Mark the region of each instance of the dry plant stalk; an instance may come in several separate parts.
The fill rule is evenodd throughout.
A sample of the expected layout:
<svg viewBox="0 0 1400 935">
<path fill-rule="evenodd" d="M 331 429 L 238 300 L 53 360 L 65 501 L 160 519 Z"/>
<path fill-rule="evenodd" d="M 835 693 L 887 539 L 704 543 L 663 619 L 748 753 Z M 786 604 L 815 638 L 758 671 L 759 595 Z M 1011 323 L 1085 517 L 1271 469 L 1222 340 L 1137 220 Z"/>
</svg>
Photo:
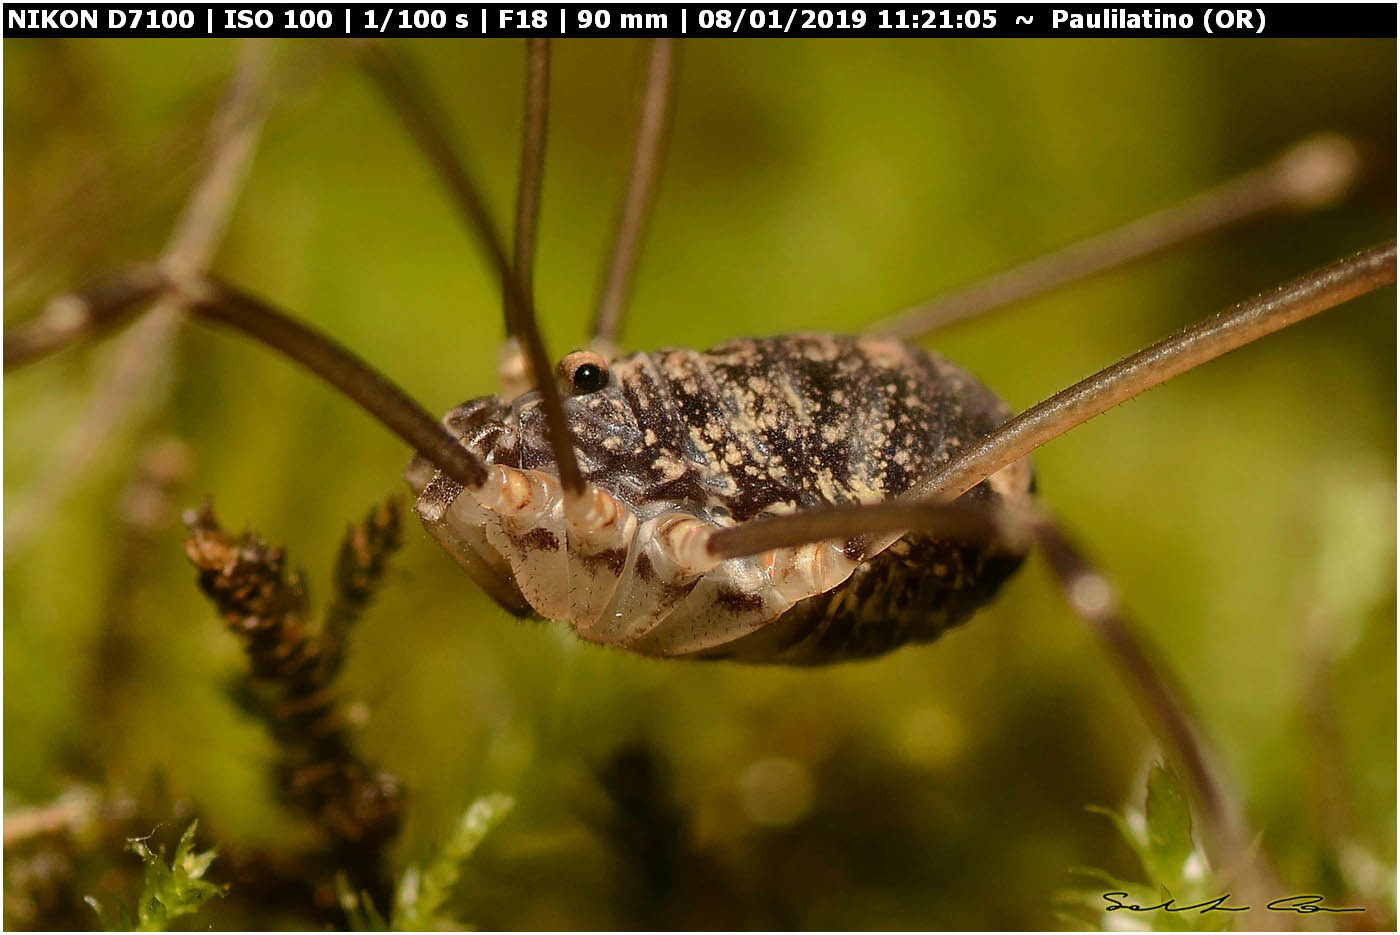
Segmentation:
<svg viewBox="0 0 1400 935">
<path fill-rule="evenodd" d="M 254 532 L 233 536 L 222 530 L 208 502 L 187 514 L 186 554 L 199 570 L 199 585 L 244 647 L 252 669 L 241 688 L 251 710 L 267 723 L 282 752 L 277 769 L 279 789 L 289 802 L 308 815 L 331 840 L 337 861 L 363 889 L 385 891 L 382 852 L 399 828 L 403 795 L 398 778 L 374 768 L 353 749 L 352 722 L 331 684 L 340 668 L 346 632 L 368 605 L 401 538 L 401 504 L 395 497 L 374 508 L 363 523 L 351 526 L 341 546 L 333 578 L 333 597 L 320 627 L 309 626 L 309 603 L 300 572 L 288 571 L 284 549 L 268 547 Z"/>
</svg>

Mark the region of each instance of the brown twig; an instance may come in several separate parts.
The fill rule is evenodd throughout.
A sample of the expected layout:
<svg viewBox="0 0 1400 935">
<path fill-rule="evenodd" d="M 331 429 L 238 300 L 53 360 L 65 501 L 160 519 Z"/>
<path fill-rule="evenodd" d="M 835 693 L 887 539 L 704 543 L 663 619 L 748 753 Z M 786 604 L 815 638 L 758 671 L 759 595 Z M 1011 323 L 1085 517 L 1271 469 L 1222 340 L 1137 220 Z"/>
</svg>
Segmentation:
<svg viewBox="0 0 1400 935">
<path fill-rule="evenodd" d="M 359 888 L 370 892 L 378 905 L 387 905 L 391 890 L 383 865 L 383 851 L 398 830 L 403 793 L 397 778 L 374 768 L 354 750 L 349 720 L 331 685 L 342 658 L 345 631 L 368 603 L 389 554 L 397 546 L 400 504 L 393 498 L 373 512 L 363 525 L 352 527 L 342 549 L 327 628 L 318 634 L 307 627 L 308 601 L 299 575 L 287 571 L 284 550 L 269 548 L 251 532 L 235 538 L 222 530 L 208 504 L 187 516 L 186 554 L 200 571 L 199 585 L 243 644 L 251 666 L 245 696 L 250 708 L 267 723 L 282 751 L 277 773 L 280 789 L 289 802 L 310 816 L 330 839 L 338 862 Z"/>
<path fill-rule="evenodd" d="M 111 354 L 96 377 L 87 410 L 76 426 L 64 436 L 31 490 L 11 505 L 5 520 L 5 548 L 20 548 L 82 477 L 108 439 L 151 407 L 159 397 L 155 375 L 164 370 L 171 357 L 183 302 L 178 291 L 167 288 L 171 280 L 182 284 L 206 270 L 224 233 L 243 180 L 248 171 L 268 107 L 264 85 L 267 53 L 265 43 L 251 42 L 245 46 L 235 74 L 212 121 L 203 158 L 203 168 L 158 263 L 102 282 L 82 292 L 57 296 L 34 319 L 6 330 L 3 365 L 7 371 L 128 320 L 153 298 L 157 303 Z M 100 313 L 110 307 L 116 313 Z"/>
<path fill-rule="evenodd" d="M 337 557 L 333 580 L 334 594 L 325 614 L 319 636 L 323 670 L 318 675 L 327 682 L 338 674 L 343 657 L 346 634 L 367 608 L 386 570 L 389 559 L 402 543 L 401 511 L 398 500 L 391 498 L 373 509 L 364 523 L 350 526 L 343 540 Z"/>
</svg>

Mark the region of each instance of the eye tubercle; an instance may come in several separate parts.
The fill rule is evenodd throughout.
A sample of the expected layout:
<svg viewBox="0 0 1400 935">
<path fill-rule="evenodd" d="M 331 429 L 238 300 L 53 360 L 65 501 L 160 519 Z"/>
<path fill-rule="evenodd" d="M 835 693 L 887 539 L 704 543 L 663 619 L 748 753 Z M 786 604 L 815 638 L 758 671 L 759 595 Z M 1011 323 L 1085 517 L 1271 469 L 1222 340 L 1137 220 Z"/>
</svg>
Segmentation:
<svg viewBox="0 0 1400 935">
<path fill-rule="evenodd" d="M 610 381 L 610 374 L 607 362 L 602 356 L 593 351 L 579 350 L 566 355 L 558 366 L 558 376 L 563 390 L 572 395 L 585 395 L 596 392 L 606 387 Z"/>
</svg>

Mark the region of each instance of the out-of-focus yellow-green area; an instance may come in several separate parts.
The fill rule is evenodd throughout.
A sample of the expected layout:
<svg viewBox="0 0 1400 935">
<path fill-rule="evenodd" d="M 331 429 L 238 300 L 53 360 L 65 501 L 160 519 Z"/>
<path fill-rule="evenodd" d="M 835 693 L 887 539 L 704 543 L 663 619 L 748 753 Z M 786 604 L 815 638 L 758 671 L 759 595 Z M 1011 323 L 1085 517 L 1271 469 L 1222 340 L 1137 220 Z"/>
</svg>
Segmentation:
<svg viewBox="0 0 1400 935">
<path fill-rule="evenodd" d="M 648 661 L 582 644 L 562 626 L 509 619 L 414 525 L 374 608 L 353 633 L 341 690 L 368 712 L 359 747 L 411 790 L 394 861 L 422 860 L 477 795 L 504 790 L 518 806 L 468 864 L 455 913 L 481 927 L 1041 928 L 1062 926 L 1056 894 L 1086 885 L 1076 866 L 1142 877 L 1111 823 L 1084 807 L 1140 801 L 1155 747 L 1119 676 L 1085 627 L 1064 609 L 1041 561 L 1033 559 L 989 609 L 936 645 L 811 671 Z M 949 332 L 931 342 L 1021 408 L 1175 328 L 1293 275 L 1394 235 L 1395 43 L 1361 41 L 909 41 L 700 41 L 684 45 L 672 148 L 624 339 L 640 349 L 802 329 L 855 330 L 898 308 L 1203 190 L 1321 129 L 1352 135 L 1372 173 L 1341 207 L 1270 220 Z M 1319 892 L 1369 911 L 1347 923 L 1393 926 L 1395 835 L 1395 292 L 1388 289 L 1245 349 L 1095 420 L 1036 454 L 1040 491 L 1119 585 L 1125 607 L 1162 649 L 1196 707 L 1288 892 Z M 224 522 L 286 545 L 320 599 L 343 528 L 401 482 L 407 449 L 342 398 L 259 346 L 191 324 L 140 380 L 151 403 L 102 447 L 61 500 L 43 503 L 120 337 L 68 352 L 5 377 L 4 783 L 6 811 L 48 802 L 79 781 L 197 808 L 202 843 L 275 852 L 304 846 L 310 830 L 274 800 L 271 739 L 236 710 L 224 688 L 245 666 L 238 645 L 196 590 L 173 517 L 134 550 L 123 497 L 153 441 L 174 435 L 190 452 L 176 507 L 211 496 Z M 214 270 L 339 337 L 437 412 L 493 389 L 500 326 L 497 289 L 435 179 L 343 45 L 293 41 L 274 48 L 275 106 Z M 160 250 L 191 180 L 202 136 L 238 49 L 219 41 L 5 43 L 5 322 L 35 313 L 46 296 Z M 641 47 L 624 41 L 557 42 L 537 288 L 548 344 L 557 356 L 582 342 L 623 178 Z M 521 92 L 520 43 L 423 41 L 405 46 L 439 91 L 501 217 L 512 197 Z M 208 904 L 190 925 L 307 925 L 287 909 L 251 914 L 231 896 Z M 24 925 L 94 924 L 97 917 L 21 917 Z M 104 894 L 102 877 L 83 877 L 76 890 Z"/>
</svg>

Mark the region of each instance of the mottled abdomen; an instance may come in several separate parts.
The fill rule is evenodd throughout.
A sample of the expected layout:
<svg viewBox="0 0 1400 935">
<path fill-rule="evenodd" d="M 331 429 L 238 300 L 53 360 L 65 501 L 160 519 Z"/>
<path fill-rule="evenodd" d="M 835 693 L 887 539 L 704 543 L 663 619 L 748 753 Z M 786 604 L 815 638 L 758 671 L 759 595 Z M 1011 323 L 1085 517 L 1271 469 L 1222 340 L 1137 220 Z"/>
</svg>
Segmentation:
<svg viewBox="0 0 1400 935">
<path fill-rule="evenodd" d="M 863 545 L 841 542 L 790 549 L 698 569 L 679 552 L 678 536 L 702 524 L 720 527 L 823 505 L 876 502 L 905 494 L 938 465 L 1007 418 L 1005 405 L 966 372 L 932 354 L 891 341 L 802 334 L 731 342 L 704 352 L 669 349 L 615 359 L 605 387 L 564 400 L 590 496 L 625 517 L 609 528 L 606 549 L 598 532 L 564 511 L 537 396 L 528 393 L 508 405 L 489 397 L 449 412 L 444 424 L 519 488 L 539 491 L 523 514 L 517 498 L 504 508 L 437 476 L 424 488 L 419 510 L 435 535 L 481 580 L 482 569 L 509 582 L 483 582 L 507 606 L 527 604 L 542 616 L 567 619 L 584 638 L 649 655 L 812 663 L 872 655 L 908 642 L 928 641 L 984 604 L 1021 559 L 999 547 L 906 536 Z M 1022 467 L 966 495 L 991 507 L 1004 496 L 1025 496 L 1030 472 Z"/>
<path fill-rule="evenodd" d="M 800 602 L 769 625 L 704 657 L 778 664 L 815 665 L 879 655 L 904 645 L 930 642 L 989 602 L 1003 583 L 1023 563 L 1023 552 L 992 549 L 986 544 L 962 544 L 911 533 L 860 565 L 840 586 Z"/>
</svg>

